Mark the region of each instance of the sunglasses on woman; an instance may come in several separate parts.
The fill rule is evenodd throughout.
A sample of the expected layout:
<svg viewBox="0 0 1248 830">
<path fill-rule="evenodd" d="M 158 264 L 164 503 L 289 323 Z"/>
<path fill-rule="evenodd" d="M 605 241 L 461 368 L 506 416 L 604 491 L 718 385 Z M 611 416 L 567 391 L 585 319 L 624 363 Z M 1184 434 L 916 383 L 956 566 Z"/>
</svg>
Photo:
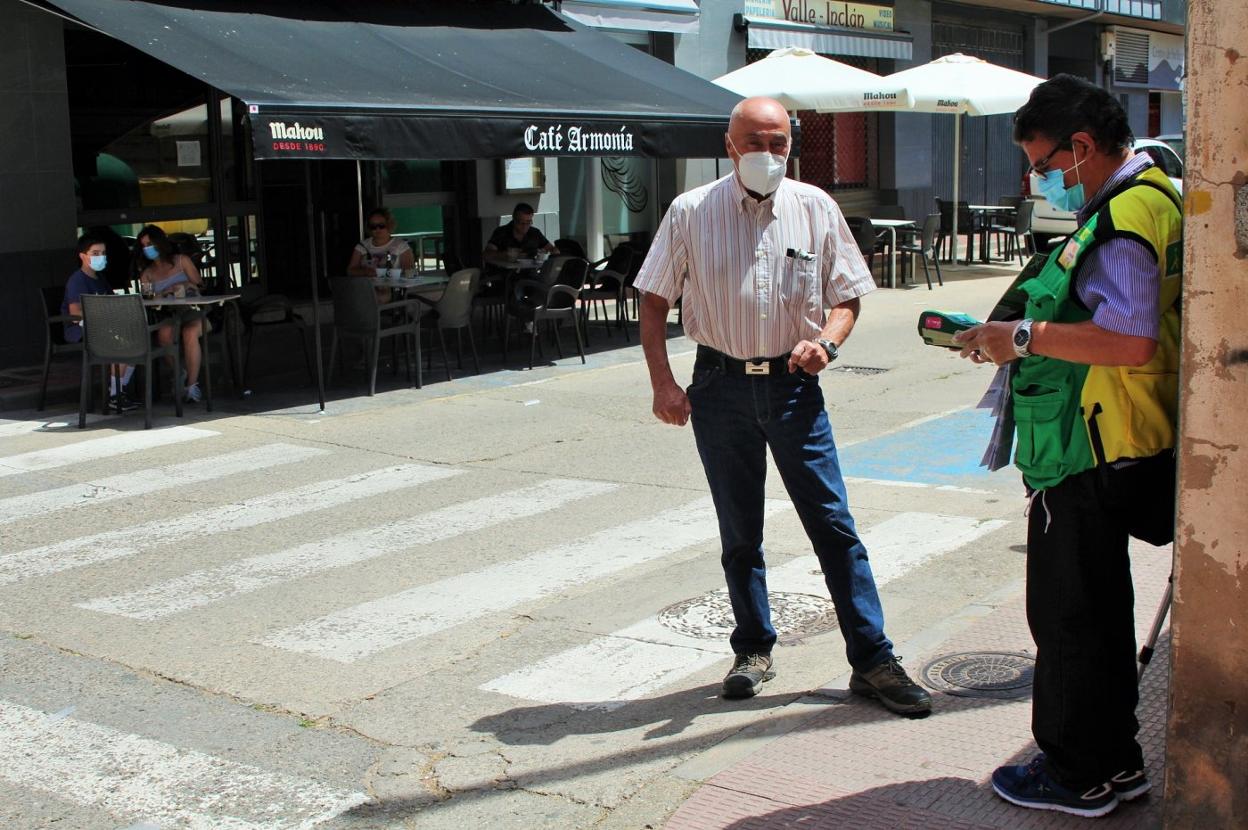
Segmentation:
<svg viewBox="0 0 1248 830">
<path fill-rule="evenodd" d="M 368 226 L 370 230 L 378 230 L 387 228 L 387 224 L 383 223 L 372 223 Z"/>
</svg>

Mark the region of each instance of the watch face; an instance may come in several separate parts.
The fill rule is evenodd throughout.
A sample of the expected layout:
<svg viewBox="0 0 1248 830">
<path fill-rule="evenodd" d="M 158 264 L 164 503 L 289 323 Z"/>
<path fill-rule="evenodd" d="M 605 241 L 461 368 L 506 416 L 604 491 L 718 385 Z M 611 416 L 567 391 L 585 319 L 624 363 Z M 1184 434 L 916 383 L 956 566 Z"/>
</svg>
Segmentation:
<svg viewBox="0 0 1248 830">
<path fill-rule="evenodd" d="M 1014 332 L 1013 341 L 1016 347 L 1024 347 L 1030 342 L 1030 330 L 1021 327 Z"/>
</svg>

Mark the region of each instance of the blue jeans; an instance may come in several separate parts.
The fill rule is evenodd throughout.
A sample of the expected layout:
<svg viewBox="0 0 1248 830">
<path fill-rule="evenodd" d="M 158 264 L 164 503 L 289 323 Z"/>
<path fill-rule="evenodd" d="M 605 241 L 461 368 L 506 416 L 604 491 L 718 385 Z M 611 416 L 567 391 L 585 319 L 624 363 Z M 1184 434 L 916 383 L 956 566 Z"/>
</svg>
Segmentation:
<svg viewBox="0 0 1248 830">
<path fill-rule="evenodd" d="M 892 657 L 892 645 L 883 632 L 883 613 L 865 547 L 857 535 L 848 504 L 833 437 L 817 377 L 799 371 L 754 375 L 732 372 L 700 351 L 689 392 L 694 434 L 717 513 L 722 545 L 722 561 L 736 625 L 730 641 L 735 654 L 770 653 L 777 637 L 770 616 L 763 548 L 766 454 L 768 446 L 820 563 L 847 647 L 847 660 L 855 670 L 868 670 Z"/>
</svg>

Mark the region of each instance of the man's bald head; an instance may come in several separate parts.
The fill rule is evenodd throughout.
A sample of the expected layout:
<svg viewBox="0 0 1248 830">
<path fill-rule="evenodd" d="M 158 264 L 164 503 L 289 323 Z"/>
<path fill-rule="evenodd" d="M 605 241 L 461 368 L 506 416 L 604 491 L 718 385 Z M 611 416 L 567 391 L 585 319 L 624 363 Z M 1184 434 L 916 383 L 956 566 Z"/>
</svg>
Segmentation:
<svg viewBox="0 0 1248 830">
<path fill-rule="evenodd" d="M 783 156 L 788 155 L 791 138 L 791 127 L 788 113 L 782 104 L 774 99 L 766 97 L 751 97 L 743 100 L 736 105 L 731 113 L 728 131 L 726 135 L 726 147 L 729 156 L 735 163 L 742 154 L 753 152 L 768 152 Z"/>
</svg>

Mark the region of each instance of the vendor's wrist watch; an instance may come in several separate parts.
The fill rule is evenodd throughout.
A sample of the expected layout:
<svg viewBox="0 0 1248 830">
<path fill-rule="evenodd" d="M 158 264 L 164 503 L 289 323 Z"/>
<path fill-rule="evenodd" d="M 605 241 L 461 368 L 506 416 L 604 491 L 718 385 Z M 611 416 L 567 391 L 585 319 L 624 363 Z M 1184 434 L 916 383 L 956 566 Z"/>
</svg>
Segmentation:
<svg viewBox="0 0 1248 830">
<path fill-rule="evenodd" d="M 1031 357 L 1032 353 L 1030 347 L 1032 336 L 1032 328 L 1033 320 L 1029 318 L 1020 321 L 1016 327 L 1013 334 L 1013 344 L 1016 355 L 1021 358 Z"/>
<path fill-rule="evenodd" d="M 838 353 L 838 349 L 836 344 L 832 340 L 822 338 L 815 341 L 818 345 L 822 347 L 826 353 L 829 364 L 836 360 Z"/>
</svg>

